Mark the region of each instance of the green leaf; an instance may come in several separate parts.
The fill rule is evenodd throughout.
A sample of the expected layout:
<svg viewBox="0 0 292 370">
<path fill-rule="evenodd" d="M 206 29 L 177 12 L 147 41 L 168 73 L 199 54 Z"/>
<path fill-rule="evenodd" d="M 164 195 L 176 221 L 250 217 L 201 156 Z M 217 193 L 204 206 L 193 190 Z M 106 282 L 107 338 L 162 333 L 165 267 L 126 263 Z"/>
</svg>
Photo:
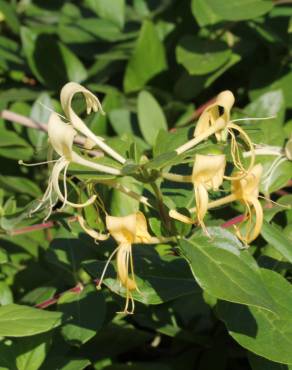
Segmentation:
<svg viewBox="0 0 292 370">
<path fill-rule="evenodd" d="M 101 327 L 103 323 L 105 315 L 105 301 L 103 295 L 97 291 L 94 285 L 89 285 L 79 292 L 66 292 L 58 301 L 58 309 L 74 319 L 62 326 L 61 331 L 64 337 L 70 344 L 79 346 L 85 343 L 95 336 L 98 331 Z"/>
<path fill-rule="evenodd" d="M 248 252 L 240 249 L 241 246 L 236 237 L 227 231 L 217 227 L 208 228 L 209 237 L 200 232 L 195 233 L 190 240 L 181 239 L 180 244 L 180 248 L 184 256 L 190 264 L 193 273 L 200 286 L 210 294 L 218 298 L 251 306 L 260 307 L 273 312 L 275 305 L 269 294 L 268 290 L 263 283 L 260 274 L 259 268 Z"/>
<path fill-rule="evenodd" d="M 30 159 L 33 153 L 33 150 L 29 143 L 27 142 L 15 132 L 1 128 L 0 143 L 0 155 L 4 157 L 19 160 L 21 159 L 26 160 Z"/>
<path fill-rule="evenodd" d="M 9 27 L 14 33 L 18 33 L 19 32 L 19 28 L 20 26 L 19 21 L 13 6 L 6 1 L 2 0 L 0 0 L 0 13 Z"/>
<path fill-rule="evenodd" d="M 138 245 L 133 246 L 135 277 L 140 292 L 132 292 L 134 299 L 145 304 L 159 304 L 176 298 L 182 296 L 196 292 L 199 288 L 195 282 L 184 260 L 181 258 L 170 256 L 159 256 L 157 252 L 153 247 Z M 113 268 L 109 268 L 103 283 L 111 290 L 116 293 L 125 297 L 126 293 L 124 289 L 116 278 L 116 274 Z M 86 270 L 95 278 L 100 278 L 104 264 L 99 261 L 88 261 L 83 264 Z"/>
<path fill-rule="evenodd" d="M 263 226 L 261 232 L 261 234 L 265 240 L 279 252 L 285 259 L 291 263 L 292 263 L 292 254 L 291 241 L 284 235 L 282 230 L 264 221 Z"/>
<path fill-rule="evenodd" d="M 65 45 L 60 42 L 56 42 L 55 38 L 51 35 L 47 34 L 39 34 L 31 29 L 22 26 L 21 31 L 21 35 L 24 51 L 29 65 L 36 78 L 45 85 L 49 87 L 58 89 L 68 81 L 82 82 L 87 76 L 87 72 L 83 65 L 80 61 Z"/>
<path fill-rule="evenodd" d="M 13 295 L 11 290 L 8 285 L 4 281 L 0 281 L 0 305 L 4 306 L 5 305 L 13 303 Z"/>
<path fill-rule="evenodd" d="M 124 88 L 126 92 L 132 92 L 140 89 L 153 77 L 167 68 L 167 64 L 166 60 L 164 47 L 160 40 L 156 29 L 152 22 L 148 20 L 145 20 L 140 31 L 139 37 L 133 53 L 127 65 L 124 80 Z"/>
<path fill-rule="evenodd" d="M 229 0 L 225 2 L 218 0 L 205 0 L 203 6 L 202 4 L 203 0 L 200 0 L 200 6 L 193 6 L 193 13 L 198 19 L 202 20 L 202 18 L 208 11 L 209 15 L 207 18 L 208 21 L 203 22 L 203 24 L 199 22 L 201 26 L 204 25 L 216 23 L 221 20 L 235 21 L 244 20 L 255 18 L 265 14 L 270 11 L 273 7 L 273 2 L 270 0 Z"/>
<path fill-rule="evenodd" d="M 28 179 L 23 177 L 5 176 L 0 175 L 0 183 L 1 187 L 2 187 L 8 191 L 14 193 L 27 194 L 35 198 L 36 196 L 41 194 L 40 188 L 39 188 L 37 184 L 32 181 Z"/>
<path fill-rule="evenodd" d="M 85 2 L 90 9 L 91 9 L 99 16 L 112 22 L 122 29 L 124 25 L 125 19 L 125 0 L 117 0 L 113 1 L 103 0 L 86 0 Z"/>
<path fill-rule="evenodd" d="M 213 71 L 214 71 L 226 63 L 231 56 L 231 51 L 225 43 L 219 40 L 215 41 L 212 40 L 199 38 L 195 36 L 184 36 L 179 42 L 176 48 L 176 56 L 178 63 L 182 64 L 187 70 L 191 75 L 204 75 Z"/>
<path fill-rule="evenodd" d="M 112 194 L 111 203 L 111 214 L 115 216 L 125 216 L 138 211 L 140 206 L 139 201 L 132 198 L 128 195 L 118 190 L 114 189 Z M 140 195 L 142 194 L 143 190 L 143 184 L 131 177 L 126 176 L 119 179 L 118 184 L 120 184 Z"/>
<path fill-rule="evenodd" d="M 46 334 L 37 335 L 32 337 L 24 338 L 19 339 L 15 344 L 16 348 L 16 352 L 18 353 L 16 360 L 17 370 L 38 370 L 44 361 L 48 353 L 50 347 L 51 341 L 51 333 L 44 333 Z"/>
<path fill-rule="evenodd" d="M 145 91 L 141 91 L 138 96 L 138 118 L 139 126 L 143 136 L 148 143 L 152 145 L 154 144 L 159 131 L 162 130 L 167 131 L 167 123 L 163 112 L 160 106 L 156 100 L 149 92 Z"/>
<path fill-rule="evenodd" d="M 198 23 L 201 27 L 208 25 L 217 23 L 221 21 L 221 19 L 216 12 L 212 8 L 212 4 L 210 1 L 202 0 L 192 0 L 191 4 L 191 8 L 193 16 L 194 16 Z"/>
<path fill-rule="evenodd" d="M 59 312 L 52 312 L 41 310 L 35 308 L 13 304 L 11 304 L 4 306 L 0 307 L 0 336 L 19 337 L 29 336 L 49 331 L 61 324 L 63 316 L 63 314 Z"/>
<path fill-rule="evenodd" d="M 292 365 L 289 366 L 282 364 L 270 361 L 262 357 L 260 357 L 250 352 L 248 354 L 248 359 L 252 369 L 253 370 L 292 370 Z"/>
<path fill-rule="evenodd" d="M 257 307 L 250 307 L 224 302 L 220 302 L 218 309 L 219 315 L 226 325 L 231 336 L 242 346 L 255 353 L 272 361 L 287 364 L 292 364 L 292 354 L 291 350 L 292 346 L 292 285 L 287 282 L 282 276 L 273 271 L 269 270 L 261 269 L 261 276 L 270 293 L 272 298 L 276 304 L 276 313 L 272 313 Z"/>
<path fill-rule="evenodd" d="M 245 114 L 249 117 L 262 117 L 260 118 L 275 117 L 268 120 L 251 121 L 247 127 L 246 126 L 248 132 L 250 128 L 250 135 L 252 138 L 253 142 L 274 145 L 278 145 L 282 146 L 285 138 L 285 134 L 281 126 L 283 126 L 285 114 L 285 103 L 283 94 L 281 90 L 274 91 L 270 91 L 257 98 L 244 109 Z"/>
</svg>

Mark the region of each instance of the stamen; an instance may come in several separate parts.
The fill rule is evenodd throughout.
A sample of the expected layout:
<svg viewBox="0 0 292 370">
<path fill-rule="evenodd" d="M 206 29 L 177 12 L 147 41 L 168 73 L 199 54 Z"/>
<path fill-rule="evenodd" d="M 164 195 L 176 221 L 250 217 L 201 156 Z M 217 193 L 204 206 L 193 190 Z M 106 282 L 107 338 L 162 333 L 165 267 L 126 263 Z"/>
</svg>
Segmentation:
<svg viewBox="0 0 292 370">
<path fill-rule="evenodd" d="M 273 119 L 277 117 L 275 114 L 274 116 L 264 117 L 255 117 L 241 118 L 229 121 L 231 122 L 248 121 L 265 120 Z"/>
<path fill-rule="evenodd" d="M 97 286 L 96 287 L 97 290 L 101 289 L 101 285 L 103 281 L 106 271 L 109 265 L 109 264 L 115 255 L 118 251 L 120 247 L 119 245 L 111 254 L 108 259 L 106 263 L 102 273 L 101 276 L 101 277 Z"/>
<path fill-rule="evenodd" d="M 19 165 L 23 165 L 29 167 L 37 166 L 51 163 L 55 163 L 59 161 L 59 159 L 55 159 L 57 160 L 51 160 L 42 162 L 34 163 L 26 163 L 22 161 L 24 160 L 19 160 L 18 163 Z"/>
<path fill-rule="evenodd" d="M 40 105 L 49 111 L 56 114 L 63 119 L 67 121 L 68 121 L 66 117 L 58 113 L 51 108 L 42 103 L 43 102 L 38 101 L 39 106 Z"/>
</svg>

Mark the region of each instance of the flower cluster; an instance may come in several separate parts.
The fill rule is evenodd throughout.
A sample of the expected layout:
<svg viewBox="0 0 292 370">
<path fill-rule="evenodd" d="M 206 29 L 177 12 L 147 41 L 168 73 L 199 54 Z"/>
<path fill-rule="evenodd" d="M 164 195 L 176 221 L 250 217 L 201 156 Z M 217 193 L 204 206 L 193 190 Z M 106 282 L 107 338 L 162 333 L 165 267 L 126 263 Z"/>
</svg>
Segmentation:
<svg viewBox="0 0 292 370">
<path fill-rule="evenodd" d="M 237 125 L 231 119 L 231 110 L 235 100 L 233 94 L 229 91 L 224 91 L 218 95 L 215 101 L 204 110 L 199 119 L 192 139 L 175 150 L 178 155 L 185 153 L 207 139 L 211 138 L 219 143 L 230 143 L 230 155 L 234 169 L 231 174 L 226 174 L 227 155 L 219 149 L 215 152 L 196 152 L 193 159 L 193 167 L 191 175 L 179 175 L 171 173 L 161 173 L 162 177 L 169 180 L 183 182 L 189 182 L 193 184 L 195 207 L 189 209 L 190 213 L 195 213 L 194 219 L 180 213 L 175 209 L 169 211 L 169 220 L 174 219 L 190 224 L 197 224 L 209 235 L 204 220 L 209 209 L 225 205 L 234 201 L 240 201 L 245 207 L 245 216 L 242 225 L 237 226 L 235 231 L 237 236 L 247 245 L 259 235 L 263 220 L 263 213 L 261 205 L 258 199 L 260 180 L 262 173 L 262 168 L 260 164 L 255 165 L 255 156 L 254 147 L 249 137 L 241 127 Z M 85 97 L 87 115 L 92 111 L 103 113 L 100 101 L 88 90 L 75 82 L 70 82 L 64 86 L 61 92 L 61 104 L 65 117 L 60 116 L 53 112 L 49 118 L 48 127 L 48 136 L 52 151 L 56 153 L 57 159 L 51 156 L 46 163 L 53 163 L 47 189 L 39 204 L 31 212 L 35 212 L 48 203 L 49 212 L 48 217 L 58 202 L 62 202 L 62 207 L 67 205 L 78 209 L 100 201 L 95 194 L 90 196 L 88 200 L 83 203 L 74 203 L 68 200 L 67 181 L 67 171 L 70 164 L 74 163 L 107 174 L 121 176 L 122 172 L 116 168 L 98 163 L 96 159 L 89 159 L 72 148 L 77 134 L 82 135 L 87 147 L 93 148 L 97 147 L 121 165 L 126 164 L 126 159 L 105 143 L 104 139 L 94 134 L 72 108 L 72 101 L 75 94 L 81 94 Z M 108 266 L 112 258 L 116 255 L 117 278 L 124 289 L 126 298 L 124 313 L 134 313 L 134 307 L 133 292 L 139 291 L 135 278 L 132 251 L 132 244 L 155 244 L 175 239 L 173 235 L 169 238 L 159 238 L 151 236 L 148 231 L 146 218 L 141 211 L 122 217 L 114 217 L 108 214 L 106 210 L 102 205 L 105 216 L 105 223 L 109 234 L 102 234 L 90 228 L 79 212 L 78 219 L 81 226 L 89 235 L 98 240 L 105 240 L 111 235 L 118 245 L 108 259 L 100 279 L 99 288 L 102 283 Z M 230 182 L 231 193 L 224 197 L 209 202 L 209 191 L 219 191 L 224 181 Z M 114 183 L 116 188 L 147 206 L 152 207 L 148 199 L 124 187 L 119 183 Z M 162 194 L 157 201 L 160 205 L 159 211 L 165 207 Z M 248 164 L 245 166 L 244 152 L 249 152 Z M 242 141 L 243 145 L 239 145 L 239 137 Z M 62 186 L 58 183 L 62 180 Z M 242 152 L 244 146 L 246 150 Z"/>
</svg>

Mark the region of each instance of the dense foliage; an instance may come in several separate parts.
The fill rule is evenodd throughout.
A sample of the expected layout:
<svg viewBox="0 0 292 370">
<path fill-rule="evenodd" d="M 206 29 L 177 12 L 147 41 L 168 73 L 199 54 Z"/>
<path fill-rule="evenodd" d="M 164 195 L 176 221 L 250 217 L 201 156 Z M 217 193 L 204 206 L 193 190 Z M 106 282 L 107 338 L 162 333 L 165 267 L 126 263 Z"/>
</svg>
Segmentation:
<svg viewBox="0 0 292 370">
<path fill-rule="evenodd" d="M 269 370 L 292 369 L 292 242 L 291 180 L 292 176 L 292 62 L 291 55 L 292 9 L 289 0 L 75 0 L 0 0 L 0 155 L 1 159 L 0 192 L 0 369 L 19 370 L 55 369 L 162 370 Z M 204 112 L 224 119 L 226 131 L 217 131 L 187 150 L 175 151 L 191 140 Z M 97 140 L 81 138 L 78 117 L 82 118 Z M 81 84 L 66 92 L 60 102 L 60 91 L 69 80 Z M 100 142 L 114 150 L 116 159 L 100 150 Z M 103 280 L 99 280 L 112 252 L 117 252 L 117 258 L 110 261 Z M 89 97 L 89 90 L 101 100 L 102 109 L 94 97 L 90 104 L 80 92 Z M 213 168 L 215 157 L 219 160 L 215 175 L 206 181 Z M 235 95 L 235 104 L 224 104 L 230 96 L 226 89 Z M 24 163 L 45 162 L 49 159 L 55 161 L 39 166 L 28 166 Z M 230 194 L 237 194 L 231 203 L 219 201 Z M 237 195 L 249 192 L 248 178 L 253 185 L 251 197 Z M 255 148 L 256 171 L 249 172 Z M 180 175 L 188 177 L 188 181 L 176 182 Z M 223 91 L 223 98 L 219 105 L 217 95 Z M 85 202 L 89 205 L 81 208 L 73 206 Z M 133 263 L 136 278 L 130 273 Z M 94 112 L 85 112 L 89 104 Z M 91 162 L 86 168 L 82 159 Z"/>
</svg>

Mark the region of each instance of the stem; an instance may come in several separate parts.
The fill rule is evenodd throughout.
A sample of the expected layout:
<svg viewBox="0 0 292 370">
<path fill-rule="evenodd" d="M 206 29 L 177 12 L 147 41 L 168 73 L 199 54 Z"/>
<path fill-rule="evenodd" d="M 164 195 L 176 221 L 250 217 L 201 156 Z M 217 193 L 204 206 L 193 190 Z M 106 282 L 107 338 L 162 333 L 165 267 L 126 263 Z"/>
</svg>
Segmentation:
<svg viewBox="0 0 292 370">
<path fill-rule="evenodd" d="M 151 183 L 151 185 L 157 198 L 157 202 L 159 211 L 159 213 L 165 226 L 168 231 L 171 231 L 171 221 L 169 217 L 168 213 L 165 208 L 165 206 L 163 200 L 163 196 L 160 190 L 155 182 Z"/>
<path fill-rule="evenodd" d="M 195 146 L 205 139 L 209 137 L 211 135 L 224 128 L 225 128 L 226 124 L 225 120 L 219 119 L 213 126 L 209 128 L 200 135 L 199 135 L 176 149 L 176 153 L 179 155 Z"/>
<path fill-rule="evenodd" d="M 36 129 L 45 132 L 49 131 L 48 130 L 47 125 L 43 123 L 38 122 L 25 116 L 18 114 L 8 110 L 4 110 L 0 112 L 0 118 L 1 118 L 8 121 L 13 122 L 28 128 Z M 78 145 L 84 146 L 85 143 L 87 139 L 81 136 L 76 136 L 74 139 L 74 143 Z M 103 152 L 96 150 L 91 150 L 87 152 L 92 156 L 95 157 L 102 157 L 104 156 Z"/>
<path fill-rule="evenodd" d="M 183 175 L 171 173 L 162 172 L 162 176 L 164 179 L 176 182 L 180 182 L 183 183 L 188 182 L 192 182 L 192 177 L 187 175 Z"/>
<path fill-rule="evenodd" d="M 153 208 L 153 207 L 149 202 L 148 198 L 137 193 L 131 190 L 125 186 L 119 183 L 108 182 L 104 182 L 108 185 L 118 190 L 132 198 L 140 202 L 149 207 Z"/>
</svg>

